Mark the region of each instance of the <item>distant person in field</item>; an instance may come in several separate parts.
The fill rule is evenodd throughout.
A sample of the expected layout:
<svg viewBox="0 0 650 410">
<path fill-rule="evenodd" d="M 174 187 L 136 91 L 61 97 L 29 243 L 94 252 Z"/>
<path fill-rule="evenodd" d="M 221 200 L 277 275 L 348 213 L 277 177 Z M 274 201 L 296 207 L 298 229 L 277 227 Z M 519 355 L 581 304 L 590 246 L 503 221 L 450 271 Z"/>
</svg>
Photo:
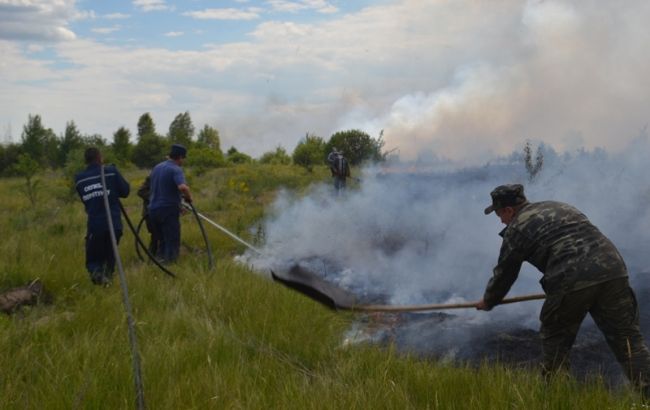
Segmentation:
<svg viewBox="0 0 650 410">
<path fill-rule="evenodd" d="M 650 354 L 640 330 L 638 307 L 634 293 L 629 284 L 626 266 L 614 244 L 604 235 L 577 209 L 567 204 L 553 201 L 528 203 L 521 184 L 499 186 L 491 192 L 492 204 L 485 209 L 485 215 L 494 212 L 506 226 L 500 234 L 503 238 L 498 262 L 487 285 L 483 299 L 475 306 L 480 310 L 490 310 L 505 297 L 518 275 L 523 262 L 527 261 L 541 271 L 543 276 L 540 282 L 547 296 L 540 314 L 543 351 L 543 372 L 548 377 L 563 369 L 568 369 L 569 354 L 583 319 L 589 313 L 605 337 L 608 344 L 629 379 L 641 392 L 645 399 L 650 399 Z"/>
<path fill-rule="evenodd" d="M 101 169 L 103 162 L 100 151 L 96 148 L 87 148 L 84 154 L 85 161 L 87 168 L 75 175 L 75 187 L 84 205 L 88 217 L 87 222 L 87 231 L 85 240 L 86 262 L 86 268 L 93 283 L 99 285 L 108 286 L 112 281 L 115 265 L 115 261 L 103 196 L 104 192 L 101 181 Z M 126 198 L 130 191 L 130 185 L 122 176 L 114 165 L 108 165 L 104 169 L 106 188 L 113 227 L 115 232 L 115 236 L 118 242 L 122 235 L 122 224 L 118 198 Z"/>
<path fill-rule="evenodd" d="M 151 255 L 157 255 L 160 244 L 160 240 L 155 234 L 155 229 L 152 224 L 148 208 L 150 203 L 151 187 L 150 189 L 151 180 L 151 176 L 147 176 L 142 185 L 138 188 L 137 195 L 143 200 L 142 218 L 144 219 L 147 230 L 150 235 L 150 240 L 148 250 Z"/>
<path fill-rule="evenodd" d="M 334 183 L 334 187 L 337 194 L 340 194 L 342 190 L 346 189 L 346 181 L 350 176 L 350 168 L 347 159 L 344 157 L 342 152 L 338 151 L 336 147 L 334 147 L 328 156 L 327 159 L 333 179 Z"/>
<path fill-rule="evenodd" d="M 156 165 L 153 169 L 150 176 L 150 202 L 148 208 L 153 235 L 160 240 L 156 256 L 162 261 L 168 263 L 176 261 L 179 255 L 181 235 L 180 228 L 181 197 L 191 204 L 192 198 L 190 189 L 186 182 L 182 168 L 187 152 L 186 148 L 179 144 L 174 144 L 171 148 L 168 159 Z"/>
</svg>

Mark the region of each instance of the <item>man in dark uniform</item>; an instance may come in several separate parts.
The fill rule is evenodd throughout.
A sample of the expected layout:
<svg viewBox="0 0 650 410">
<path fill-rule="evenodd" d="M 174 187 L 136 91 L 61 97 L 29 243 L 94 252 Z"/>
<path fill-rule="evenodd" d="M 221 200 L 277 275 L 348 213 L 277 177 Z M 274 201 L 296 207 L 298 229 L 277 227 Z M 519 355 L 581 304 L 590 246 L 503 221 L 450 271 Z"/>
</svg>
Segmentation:
<svg viewBox="0 0 650 410">
<path fill-rule="evenodd" d="M 180 228 L 181 194 L 187 202 L 192 202 L 190 189 L 187 184 L 181 167 L 186 157 L 186 148 L 179 144 L 173 144 L 168 159 L 156 165 L 153 169 L 150 176 L 150 192 L 149 215 L 154 236 L 160 239 L 157 256 L 164 262 L 173 262 L 178 258 L 181 238 Z"/>
<path fill-rule="evenodd" d="M 111 283 L 115 265 L 115 260 L 111 242 L 107 216 L 104 204 L 101 177 L 102 157 L 100 151 L 96 148 L 87 148 L 84 155 L 87 168 L 83 171 L 75 175 L 75 182 L 76 190 L 85 206 L 85 210 L 88 216 L 87 225 L 87 232 L 85 240 L 86 254 L 86 267 L 90 275 L 92 282 L 98 285 L 107 285 Z M 107 165 L 104 170 L 110 211 L 116 238 L 118 242 L 122 234 L 122 224 L 118 198 L 125 198 L 129 195 L 130 187 L 128 183 L 121 175 L 114 165 Z"/>
<path fill-rule="evenodd" d="M 327 159 L 334 182 L 334 186 L 337 194 L 338 194 L 345 189 L 347 180 L 350 176 L 350 170 L 348 162 L 341 152 L 334 147 L 332 151 L 328 156 Z"/>
<path fill-rule="evenodd" d="M 565 203 L 550 201 L 528 203 L 521 184 L 499 186 L 491 192 L 492 204 L 485 209 L 485 215 L 494 212 L 506 226 L 500 233 L 503 239 L 498 262 L 487 285 L 483 299 L 476 304 L 478 310 L 490 310 L 503 299 L 518 276 L 522 263 L 527 261 L 541 271 L 543 276 L 540 282 L 546 294 L 546 299 L 540 314 L 543 349 L 543 373 L 550 376 L 560 369 L 568 369 L 568 356 L 580 326 L 587 313 L 591 315 L 626 374 L 646 398 L 650 398 L 650 355 L 640 331 L 638 306 L 633 291 L 629 285 L 625 263 L 613 243 L 606 237 L 577 209 Z"/>
</svg>

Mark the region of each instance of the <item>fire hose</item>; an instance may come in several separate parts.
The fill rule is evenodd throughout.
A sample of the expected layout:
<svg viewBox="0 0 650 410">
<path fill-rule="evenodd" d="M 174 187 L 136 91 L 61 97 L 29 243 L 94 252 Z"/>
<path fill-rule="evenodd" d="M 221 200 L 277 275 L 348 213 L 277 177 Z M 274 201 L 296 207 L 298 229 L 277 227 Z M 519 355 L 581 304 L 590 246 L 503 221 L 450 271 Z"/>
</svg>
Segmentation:
<svg viewBox="0 0 650 410">
<path fill-rule="evenodd" d="M 140 260 L 145 261 L 140 251 L 140 247 L 143 249 L 151 261 L 155 263 L 158 267 L 170 276 L 175 277 L 176 275 L 167 269 L 158 262 L 154 255 L 152 255 L 141 239 L 139 235 L 141 228 L 147 217 L 146 215 L 141 218 L 136 228 L 134 228 L 126 213 L 120 202 L 120 207 L 131 230 L 136 238 L 135 246 L 136 252 Z M 199 226 L 206 248 L 208 256 L 208 264 L 211 271 L 214 267 L 214 259 L 208 239 L 203 226 L 199 218 L 198 213 L 193 205 L 190 202 L 189 206 L 185 203 L 182 204 L 193 213 Z"/>
<path fill-rule="evenodd" d="M 261 251 L 239 237 L 224 227 L 215 222 L 211 220 L 203 214 L 199 213 L 194 210 L 194 213 L 197 218 L 205 219 L 204 220 L 220 230 L 229 236 L 233 239 L 244 245 L 251 250 L 252 250 L 258 254 L 263 254 Z M 186 207 L 188 205 L 184 204 Z"/>
<path fill-rule="evenodd" d="M 139 252 L 138 244 L 143 248 L 146 254 L 153 263 L 163 271 L 163 272 L 172 277 L 176 277 L 176 275 L 161 264 L 150 252 L 143 242 L 139 235 L 139 230 L 144 218 L 141 221 L 136 230 L 133 225 L 121 202 L 118 201 L 121 211 L 126 221 L 136 240 L 136 250 L 140 259 L 144 261 L 142 257 Z"/>
<path fill-rule="evenodd" d="M 135 229 L 134 235 L 138 235 L 139 236 L 140 231 L 143 224 L 147 220 L 147 216 L 145 214 L 140 220 L 136 228 Z M 137 240 L 135 243 L 135 247 L 136 253 L 139 259 L 143 262 L 145 261 L 144 257 L 142 255 L 140 250 L 141 246 L 139 242 Z M 142 246 L 142 248 L 147 248 L 143 246 Z"/>
<path fill-rule="evenodd" d="M 133 317 L 131 305 L 129 299 L 128 289 L 125 275 L 120 256 L 108 200 L 108 191 L 107 193 L 104 165 L 100 165 L 101 183 L 102 187 L 104 204 L 113 252 L 118 270 L 120 279 L 120 283 L 123 303 L 127 318 L 128 334 L 131 349 L 135 388 L 136 392 L 136 404 L 138 409 L 145 409 L 143 382 L 140 363 L 140 357 L 137 345 L 137 339 L 135 329 L 135 321 Z"/>
<path fill-rule="evenodd" d="M 212 270 L 214 266 L 214 262 L 213 257 L 208 239 L 202 223 L 196 210 L 191 201 L 183 204 L 185 207 L 190 209 L 194 215 L 203 237 L 208 255 L 208 261 L 209 269 Z"/>
</svg>

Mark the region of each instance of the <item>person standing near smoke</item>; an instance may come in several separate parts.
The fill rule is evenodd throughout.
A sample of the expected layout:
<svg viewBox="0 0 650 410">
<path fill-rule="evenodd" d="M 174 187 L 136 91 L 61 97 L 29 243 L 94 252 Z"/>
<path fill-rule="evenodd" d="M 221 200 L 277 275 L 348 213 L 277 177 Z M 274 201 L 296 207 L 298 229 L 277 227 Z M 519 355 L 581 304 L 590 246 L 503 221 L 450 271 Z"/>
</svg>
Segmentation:
<svg viewBox="0 0 650 410">
<path fill-rule="evenodd" d="M 142 217 L 145 221 L 146 227 L 150 235 L 150 240 L 148 249 L 151 255 L 156 255 L 158 251 L 160 239 L 155 235 L 155 230 L 152 224 L 148 209 L 150 201 L 150 194 L 151 176 L 147 176 L 144 181 L 142 185 L 138 188 L 137 195 L 141 198 L 143 202 Z"/>
<path fill-rule="evenodd" d="M 503 239 L 498 262 L 487 285 L 483 299 L 475 307 L 480 310 L 490 310 L 504 298 L 517 278 L 523 261 L 529 262 L 544 274 L 540 282 L 547 296 L 540 314 L 543 349 L 543 374 L 548 377 L 561 370 L 567 370 L 569 354 L 581 324 L 587 313 L 591 315 L 626 374 L 646 399 L 650 399 L 650 354 L 640 331 L 638 307 L 634 293 L 629 285 L 626 265 L 613 243 L 604 235 L 577 209 L 565 203 L 550 201 L 531 203 L 527 201 L 522 184 L 501 185 L 491 192 L 492 204 L 485 209 L 485 215 L 494 212 L 506 226 L 500 233 Z"/>
<path fill-rule="evenodd" d="M 152 230 L 152 235 L 159 239 L 159 243 L 157 256 L 164 262 L 174 262 L 178 257 L 180 249 L 180 241 L 181 237 L 180 228 L 181 196 L 188 202 L 192 200 L 189 186 L 187 184 L 181 167 L 186 157 L 186 148 L 179 144 L 173 144 L 168 159 L 156 165 L 153 169 L 150 176 L 150 201 L 148 209 Z"/>
<path fill-rule="evenodd" d="M 75 174 L 75 187 L 84 205 L 87 216 L 87 231 L 85 240 L 86 266 L 93 284 L 107 286 L 111 283 L 115 266 L 115 261 L 103 196 L 104 192 L 101 179 L 102 156 L 98 148 L 93 147 L 86 149 L 84 156 L 87 167 L 84 171 Z M 114 165 L 107 165 L 104 170 L 110 212 L 116 239 L 119 243 L 122 233 L 122 224 L 118 198 L 126 198 L 130 191 L 130 185 L 122 176 Z"/>
<path fill-rule="evenodd" d="M 330 167 L 331 173 L 334 180 L 334 187 L 338 195 L 346 186 L 346 180 L 350 175 L 350 170 L 349 165 L 347 159 L 343 156 L 342 152 L 338 151 L 336 147 L 333 147 L 332 152 L 328 155 L 327 160 Z"/>
</svg>

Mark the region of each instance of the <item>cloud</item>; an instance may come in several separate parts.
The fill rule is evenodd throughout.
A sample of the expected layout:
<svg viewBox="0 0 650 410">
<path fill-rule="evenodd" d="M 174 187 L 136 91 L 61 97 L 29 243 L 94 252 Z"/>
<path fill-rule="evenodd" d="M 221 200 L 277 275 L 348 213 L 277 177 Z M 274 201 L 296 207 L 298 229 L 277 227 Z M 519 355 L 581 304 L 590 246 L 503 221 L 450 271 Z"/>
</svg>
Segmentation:
<svg viewBox="0 0 650 410">
<path fill-rule="evenodd" d="M 172 31 L 164 34 L 167 37 L 176 37 L 183 36 L 184 34 L 184 32 L 180 31 Z"/>
<path fill-rule="evenodd" d="M 185 12 L 182 14 L 185 16 L 191 17 L 195 19 L 202 19 L 207 20 L 211 19 L 216 20 L 252 20 L 260 18 L 260 13 L 261 9 L 257 8 L 249 8 L 244 10 L 233 8 L 221 8 L 217 9 L 213 8 L 214 9 L 206 9 L 201 11 Z"/>
<path fill-rule="evenodd" d="M 31 53 L 36 53 L 44 51 L 46 48 L 41 44 L 31 44 L 27 46 L 27 51 Z"/>
<path fill-rule="evenodd" d="M 169 10 L 171 8 L 166 4 L 165 0 L 133 0 L 133 5 L 141 10 L 146 12 L 153 11 Z"/>
<path fill-rule="evenodd" d="M 303 0 L 299 1 L 279 0 L 270 0 L 269 3 L 274 11 L 295 13 L 304 10 L 315 10 L 321 13 L 325 13 L 325 14 L 338 12 L 338 8 L 333 5 L 329 2 L 324 0 Z"/>
<path fill-rule="evenodd" d="M 94 11 L 90 10 L 75 10 L 72 14 L 70 19 L 73 21 L 82 20 L 93 20 L 96 18 L 96 14 Z"/>
<path fill-rule="evenodd" d="M 114 26 L 110 27 L 100 27 L 91 29 L 92 32 L 100 34 L 109 34 L 120 30 L 120 26 Z"/>
<path fill-rule="evenodd" d="M 127 19 L 131 18 L 131 15 L 130 14 L 118 13 L 110 13 L 103 16 L 106 19 Z"/>
<path fill-rule="evenodd" d="M 56 129 L 63 129 L 66 119 L 85 117 L 87 127 L 108 136 L 115 130 L 110 118 L 121 123 L 150 110 L 157 122 L 166 126 L 176 114 L 189 110 L 198 126 L 208 122 L 219 129 L 224 143 L 256 156 L 281 144 L 291 150 L 307 131 L 326 138 L 340 129 L 359 128 L 376 137 L 384 129 L 385 149 L 397 149 L 404 160 L 427 156 L 481 164 L 487 158 L 508 153 L 525 139 L 543 140 L 559 150 L 601 146 L 615 149 L 648 122 L 650 99 L 645 91 L 650 88 L 650 58 L 646 51 L 650 33 L 642 17 L 650 13 L 650 4 L 640 0 L 614 5 L 564 1 L 524 2 L 509 0 L 495 3 L 451 1 L 428 2 L 405 0 L 369 6 L 353 13 L 338 14 L 322 22 L 308 24 L 282 20 L 262 20 L 247 36 L 192 51 L 138 47 L 137 42 L 110 48 L 84 39 L 55 45 L 56 56 L 75 66 L 49 72 L 17 47 L 0 64 L 44 70 L 49 86 L 33 87 L 25 94 L 24 83 L 32 80 L 32 69 L 24 80 L 21 70 L 4 69 L 13 81 L 4 84 L 0 104 L 20 114 L 10 122 L 19 123 L 31 112 L 37 112 Z M 156 101 L 155 111 L 132 98 L 137 92 L 147 97 L 138 101 Z M 105 102 L 102 113 L 88 113 L 98 97 Z M 9 112 L 0 113 L 0 128 L 9 121 Z M 86 90 L 97 88 L 91 99 Z"/>
<path fill-rule="evenodd" d="M 0 39 L 38 41 L 68 41 L 76 38 L 75 34 L 67 27 L 70 20 L 85 18 L 89 18 L 93 13 L 82 13 L 75 10 L 74 6 L 75 0 L 60 0 L 55 2 L 43 0 L 23 0 L 18 2 L 2 0 L 0 4 Z"/>
</svg>

